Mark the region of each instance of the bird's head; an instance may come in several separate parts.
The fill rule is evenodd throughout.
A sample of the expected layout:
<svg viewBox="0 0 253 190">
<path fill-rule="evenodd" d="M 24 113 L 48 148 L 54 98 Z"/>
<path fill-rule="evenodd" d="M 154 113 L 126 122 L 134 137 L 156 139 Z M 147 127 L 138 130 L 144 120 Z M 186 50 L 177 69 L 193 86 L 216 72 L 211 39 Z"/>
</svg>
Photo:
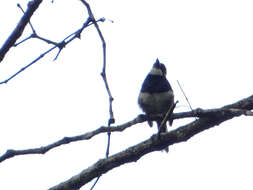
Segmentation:
<svg viewBox="0 0 253 190">
<path fill-rule="evenodd" d="M 161 75 L 166 76 L 166 72 L 167 73 L 165 65 L 162 63 L 161 64 L 159 60 L 157 57 L 156 61 L 153 66 L 150 72 L 151 75 Z"/>
</svg>

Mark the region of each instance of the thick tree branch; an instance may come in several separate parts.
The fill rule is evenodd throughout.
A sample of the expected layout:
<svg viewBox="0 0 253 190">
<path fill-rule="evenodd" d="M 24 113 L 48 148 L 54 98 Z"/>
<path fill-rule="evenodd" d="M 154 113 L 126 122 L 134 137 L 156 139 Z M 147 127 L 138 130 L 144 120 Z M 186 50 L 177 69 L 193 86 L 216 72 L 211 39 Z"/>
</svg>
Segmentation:
<svg viewBox="0 0 253 190">
<path fill-rule="evenodd" d="M 33 0 L 28 3 L 28 7 L 22 18 L 20 20 L 18 24 L 12 33 L 3 45 L 0 50 L 0 62 L 3 60 L 5 55 L 9 50 L 14 45 L 17 40 L 22 34 L 24 29 L 28 23 L 29 23 L 30 19 L 35 11 L 36 11 L 40 4 L 41 4 L 42 0 Z"/>
<path fill-rule="evenodd" d="M 238 116 L 244 115 L 249 116 L 253 116 L 253 113 L 249 110 L 253 109 L 253 95 L 249 97 L 232 104 L 216 109 L 208 109 L 206 110 L 198 109 L 188 112 L 174 113 L 172 116 L 173 119 L 178 119 L 196 117 L 201 118 L 195 122 L 205 121 L 208 126 L 208 120 L 212 120 L 213 125 L 215 122 L 218 124 L 226 120 L 231 119 Z M 20 150 L 15 150 L 11 149 L 7 150 L 5 154 L 0 157 L 0 163 L 7 159 L 20 155 L 33 154 L 43 154 L 56 147 L 78 141 L 84 140 L 88 140 L 99 134 L 103 133 L 112 132 L 121 132 L 130 127 L 143 122 L 147 121 L 146 115 L 140 115 L 134 119 L 121 125 L 109 127 L 107 126 L 103 126 L 95 130 L 81 135 L 70 137 L 66 137 L 48 145 L 37 148 L 28 149 Z M 158 118 L 149 118 L 149 120 L 155 120 Z M 201 130 L 196 133 L 201 132 L 203 128 L 200 127 Z M 181 129 L 179 127 L 176 131 Z"/>
<path fill-rule="evenodd" d="M 53 187 L 49 190 L 71 190 L 78 189 L 93 179 L 117 167 L 130 162 L 135 162 L 145 155 L 151 152 L 161 150 L 168 146 L 178 143 L 186 141 L 190 138 L 199 133 L 205 130 L 220 124 L 225 121 L 244 114 L 249 115 L 253 115 L 249 110 L 253 109 L 253 95 L 247 98 L 233 104 L 222 107 L 224 108 L 213 110 L 205 110 L 203 113 L 199 108 L 198 113 L 203 116 L 199 119 L 186 125 L 179 128 L 170 132 L 164 133 L 159 134 L 161 135 L 154 135 L 148 139 L 143 142 L 129 148 L 119 153 L 113 155 L 105 159 L 100 160 L 80 173 L 74 176 L 68 180 Z"/>
</svg>

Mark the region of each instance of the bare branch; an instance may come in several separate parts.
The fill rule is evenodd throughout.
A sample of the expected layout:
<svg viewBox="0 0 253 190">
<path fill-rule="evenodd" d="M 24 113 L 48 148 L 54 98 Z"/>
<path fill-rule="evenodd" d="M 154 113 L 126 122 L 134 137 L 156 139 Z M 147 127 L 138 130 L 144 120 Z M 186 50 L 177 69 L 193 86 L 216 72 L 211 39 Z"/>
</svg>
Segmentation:
<svg viewBox="0 0 253 190">
<path fill-rule="evenodd" d="M 181 85 L 177 79 L 178 86 L 179 84 L 180 89 L 182 92 L 191 110 L 193 110 L 189 101 Z"/>
<path fill-rule="evenodd" d="M 46 43 L 54 44 L 54 46 L 43 53 L 38 57 L 15 73 L 5 80 L 0 82 L 0 86 L 1 84 L 5 84 L 22 72 L 26 69 L 33 65 L 35 63 L 47 54 L 56 48 L 59 48 L 59 50 L 54 60 L 57 59 L 57 58 L 64 47 L 72 41 L 77 38 L 80 38 L 80 36 L 83 30 L 92 24 L 89 23 L 91 22 L 90 18 L 88 18 L 84 23 L 82 27 L 73 33 L 69 35 L 62 41 L 58 43 L 48 40 L 39 36 L 35 33 L 34 32 L 31 36 L 20 42 L 18 43 L 21 43 L 31 38 L 35 38 L 35 37 L 39 39 L 48 42 Z M 104 21 L 104 18 L 102 18 L 98 20 L 98 22 L 103 21 Z"/>
<path fill-rule="evenodd" d="M 25 14 L 25 12 L 21 5 L 18 3 L 17 5 L 18 9 L 19 7 L 21 11 Z M 35 32 L 34 28 L 30 21 L 29 19 L 29 22 L 28 22 L 33 32 L 34 34 Z"/>
<path fill-rule="evenodd" d="M 28 149 L 20 150 L 12 150 L 14 149 L 7 150 L 7 152 L 0 157 L 0 163 L 7 159 L 20 155 L 33 154 L 43 154 L 47 152 L 52 149 L 62 145 L 83 140 L 88 140 L 99 134 L 103 133 L 114 132 L 121 132 L 130 127 L 139 123 L 142 123 L 148 120 L 156 120 L 162 118 L 148 118 L 144 115 L 139 115 L 139 116 L 130 121 L 120 125 L 108 127 L 109 126 L 103 126 L 95 130 L 81 135 L 70 137 L 66 137 L 51 144 L 37 148 Z M 188 112 L 176 113 L 172 114 L 172 119 L 177 119 L 195 117 L 201 118 L 195 122 L 199 122 L 205 120 L 206 125 L 210 126 L 208 122 L 210 119 L 214 124 L 215 122 L 218 124 L 226 120 L 243 115 L 249 116 L 253 116 L 253 112 L 249 111 L 253 108 L 253 94 L 252 96 L 230 105 L 225 106 L 221 108 L 204 110 L 202 109 L 198 109 Z M 174 131 L 181 130 L 179 128 Z M 202 130 L 204 126 L 201 128 Z"/>
<path fill-rule="evenodd" d="M 72 177 L 68 180 L 57 185 L 48 190 L 67 190 L 78 189 L 95 178 L 109 171 L 126 163 L 135 162 L 148 153 L 164 149 L 165 148 L 176 143 L 178 143 L 186 141 L 195 135 L 205 130 L 220 124 L 225 121 L 244 114 L 249 115 L 253 115 L 249 110 L 253 109 L 253 96 L 251 96 L 238 102 L 224 107 L 220 109 L 206 111 L 206 109 L 203 113 L 203 117 L 197 120 L 170 132 L 163 133 L 154 135 L 150 138 L 142 142 L 123 151 L 108 157 L 108 158 L 99 160 L 91 166 L 84 170 L 78 174 Z M 201 108 L 198 111 L 199 115 L 201 112 Z"/>
<path fill-rule="evenodd" d="M 36 11 L 40 4 L 41 4 L 42 0 L 33 0 L 28 3 L 28 7 L 22 18 L 20 20 L 18 24 L 12 33 L 8 38 L 1 48 L 0 51 L 0 62 L 3 60 L 5 55 L 9 50 L 15 43 L 17 40 L 22 34 L 24 29 L 28 23 L 29 23 L 30 19 L 35 11 Z"/>
<path fill-rule="evenodd" d="M 191 110 L 192 112 L 193 110 L 193 109 L 184 91 L 181 85 L 177 79 L 177 82 L 179 86 L 179 87 L 183 94 Z M 195 119 L 197 119 L 196 117 Z"/>
<path fill-rule="evenodd" d="M 161 131 L 161 130 L 166 122 L 169 120 L 170 121 L 170 125 L 172 125 L 173 120 L 171 118 L 172 113 L 173 115 L 174 108 L 175 108 L 177 103 L 179 102 L 177 101 L 171 105 L 163 119 L 159 127 L 158 128 L 158 132 L 160 135 Z"/>
<path fill-rule="evenodd" d="M 108 121 L 108 126 L 112 125 L 111 124 L 115 123 L 115 120 L 113 112 L 112 103 L 114 99 L 113 98 L 110 90 L 109 85 L 107 81 L 106 72 L 106 43 L 102 33 L 96 21 L 89 4 L 84 0 L 80 0 L 86 7 L 88 11 L 89 16 L 94 24 L 95 27 L 98 33 L 102 43 L 103 53 L 103 67 L 101 75 L 105 84 L 106 89 L 109 97 L 109 111 L 110 117 Z M 110 156 L 109 155 L 110 145 L 110 138 L 111 134 L 112 133 L 108 132 L 108 139 L 106 153 L 106 157 Z"/>
<path fill-rule="evenodd" d="M 15 47 L 23 43 L 32 38 L 33 38 L 33 34 L 32 34 L 28 37 L 27 37 L 19 42 L 16 43 L 12 46 Z"/>
<path fill-rule="evenodd" d="M 85 22 L 81 28 L 64 38 L 65 39 L 58 43 L 51 40 L 45 38 L 38 35 L 31 23 L 29 22 L 33 32 L 30 36 L 15 44 L 14 45 L 15 47 L 21 44 L 29 39 L 34 38 L 36 38 L 49 44 L 55 45 L 56 46 L 61 50 L 63 47 L 62 43 L 66 41 L 66 44 L 70 43 L 73 39 L 78 38 L 80 39 L 81 33 L 85 28 L 93 24 L 92 22 L 91 24 L 91 20 L 92 19 L 88 18 L 89 22 L 88 21 Z M 97 22 L 104 22 L 105 20 L 105 18 L 101 18 L 97 20 L 95 21 Z M 88 24 L 86 23 L 88 22 Z"/>
<path fill-rule="evenodd" d="M 12 150 L 14 149 L 7 150 L 5 154 L 0 157 L 0 163 L 7 159 L 11 158 L 15 156 L 21 155 L 32 154 L 44 154 L 50 150 L 59 146 L 83 140 L 88 140 L 97 135 L 102 133 L 109 132 L 120 132 L 134 125 L 135 124 L 140 123 L 145 121 L 145 119 L 140 117 L 138 117 L 134 119 L 133 120 L 119 126 L 113 127 L 108 127 L 103 126 L 95 130 L 81 135 L 70 137 L 65 137 L 60 140 L 57 141 L 46 146 L 38 147 L 40 148 L 35 148 L 20 150 Z"/>
<path fill-rule="evenodd" d="M 52 51 L 52 50 L 56 48 L 56 46 L 53 47 L 43 53 L 38 57 L 32 61 L 32 62 L 28 64 L 24 67 L 22 68 L 7 79 L 3 81 L 0 82 L 0 85 L 3 84 L 7 83 L 9 81 L 15 77 L 26 69 L 31 66 L 46 55 L 47 54 Z"/>
<path fill-rule="evenodd" d="M 21 10 L 24 14 L 22 18 L 14 31 L 7 40 L 3 46 L 0 50 L 0 63 L 4 56 L 10 48 L 12 46 L 17 46 L 32 38 L 36 38 L 50 44 L 55 45 L 51 48 L 50 48 L 45 52 L 31 62 L 3 81 L 0 82 L 0 85 L 5 84 L 22 72 L 35 63 L 47 54 L 57 47 L 59 50 L 57 54 L 54 59 L 55 60 L 57 59 L 59 55 L 62 51 L 65 46 L 75 39 L 78 38 L 80 39 L 81 34 L 84 29 L 92 24 L 96 24 L 96 28 L 98 26 L 97 22 L 104 22 L 106 18 L 101 18 L 97 20 L 92 20 L 90 16 L 88 18 L 84 23 L 82 27 L 73 33 L 69 35 L 60 42 L 59 43 L 45 38 L 38 35 L 30 21 L 33 12 L 37 9 L 39 5 L 42 1 L 36 0 L 28 2 L 28 8 L 26 12 L 23 9 L 20 4 L 16 4 Z M 20 36 L 28 22 L 32 30 L 32 34 L 28 37 L 15 44 L 16 41 Z"/>
<path fill-rule="evenodd" d="M 93 190 L 101 176 L 98 176 L 94 183 L 90 189 L 91 190 Z"/>
</svg>

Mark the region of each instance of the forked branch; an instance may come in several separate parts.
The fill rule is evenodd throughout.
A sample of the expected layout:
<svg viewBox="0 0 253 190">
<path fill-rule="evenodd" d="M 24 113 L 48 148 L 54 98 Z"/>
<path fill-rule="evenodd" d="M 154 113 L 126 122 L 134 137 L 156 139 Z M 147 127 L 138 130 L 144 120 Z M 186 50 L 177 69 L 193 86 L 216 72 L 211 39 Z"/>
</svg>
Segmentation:
<svg viewBox="0 0 253 190">
<path fill-rule="evenodd" d="M 24 29 L 29 22 L 31 17 L 32 17 L 33 13 L 37 10 L 39 6 L 42 2 L 42 0 L 33 0 L 28 3 L 28 7 L 22 18 L 20 20 L 18 24 L 1 48 L 0 51 L 0 63 L 4 58 L 4 57 L 11 47 L 14 46 L 14 45 L 19 37 L 21 36 L 24 30 Z"/>
</svg>

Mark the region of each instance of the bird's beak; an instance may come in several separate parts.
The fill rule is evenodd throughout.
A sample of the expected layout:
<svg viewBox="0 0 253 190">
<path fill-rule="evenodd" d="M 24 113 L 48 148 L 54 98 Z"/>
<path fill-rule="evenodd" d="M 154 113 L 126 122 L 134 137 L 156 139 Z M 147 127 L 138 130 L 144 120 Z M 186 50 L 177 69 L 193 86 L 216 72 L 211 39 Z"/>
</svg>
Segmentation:
<svg viewBox="0 0 253 190">
<path fill-rule="evenodd" d="M 160 62 L 158 58 L 157 58 L 153 66 L 157 68 L 160 68 L 161 64 L 160 66 Z"/>
</svg>

